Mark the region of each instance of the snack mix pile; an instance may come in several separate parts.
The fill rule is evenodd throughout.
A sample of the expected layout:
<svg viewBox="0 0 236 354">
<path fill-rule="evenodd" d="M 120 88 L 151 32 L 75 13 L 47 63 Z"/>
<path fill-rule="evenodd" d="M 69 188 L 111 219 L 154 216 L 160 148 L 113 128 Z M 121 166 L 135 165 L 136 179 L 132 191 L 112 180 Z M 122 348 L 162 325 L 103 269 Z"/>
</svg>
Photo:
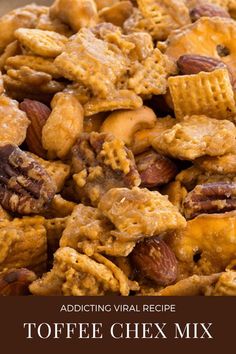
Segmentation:
<svg viewBox="0 0 236 354">
<path fill-rule="evenodd" d="M 236 0 L 127 0 L 57 0 L 49 7 L 32 4 L 13 10 L 0 19 L 0 295 L 25 295 L 46 296 L 50 295 L 95 296 L 107 295 L 140 296 L 236 296 L 236 28 Z"/>
</svg>

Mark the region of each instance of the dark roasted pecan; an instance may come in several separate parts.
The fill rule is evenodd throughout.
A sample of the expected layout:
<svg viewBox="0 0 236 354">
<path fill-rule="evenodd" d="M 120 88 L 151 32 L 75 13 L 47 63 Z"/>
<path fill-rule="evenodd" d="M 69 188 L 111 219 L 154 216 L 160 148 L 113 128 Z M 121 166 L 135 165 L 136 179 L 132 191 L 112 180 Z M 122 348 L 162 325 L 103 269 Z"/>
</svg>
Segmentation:
<svg viewBox="0 0 236 354">
<path fill-rule="evenodd" d="M 30 152 L 34 153 L 39 156 L 45 158 L 46 152 L 42 145 L 42 130 L 51 112 L 51 110 L 44 104 L 34 100 L 26 99 L 20 103 L 20 109 L 24 111 L 31 122 L 31 123 L 27 131 L 26 140 L 27 145 Z"/>
<path fill-rule="evenodd" d="M 48 174 L 40 164 L 26 154 L 19 148 L 14 145 L 8 144 L 0 147 L 0 204 L 7 210 L 21 214 L 29 214 L 42 213 L 49 204 L 55 194 L 55 187 L 51 179 Z"/>
<path fill-rule="evenodd" d="M 204 17 L 215 17 L 230 18 L 230 16 L 228 12 L 220 6 L 212 4 L 201 4 L 197 6 L 190 11 L 190 17 L 192 21 L 193 22 L 197 21 L 199 18 Z"/>
<path fill-rule="evenodd" d="M 190 220 L 200 214 L 207 213 L 207 214 L 216 213 L 222 213 L 236 209 L 236 183 L 232 182 L 215 182 L 213 183 L 209 183 L 198 185 L 190 192 L 189 192 L 184 201 L 183 205 L 185 217 Z"/>
<path fill-rule="evenodd" d="M 123 142 L 109 134 L 93 132 L 89 134 L 85 133 L 81 135 L 76 144 L 72 149 L 72 169 L 74 174 L 73 176 L 76 187 L 77 194 L 82 202 L 96 206 L 102 195 L 112 188 L 121 187 L 126 187 L 131 188 L 140 184 L 141 180 L 135 164 L 134 156 L 130 150 L 126 148 Z"/>
<path fill-rule="evenodd" d="M 206 56 L 196 55 L 187 54 L 179 57 L 177 64 L 181 74 L 186 75 L 197 74 L 202 71 L 207 72 L 213 71 L 217 68 L 221 67 L 226 68 L 226 66 L 221 60 L 214 58 Z"/>
<path fill-rule="evenodd" d="M 133 264 L 137 270 L 144 277 L 152 280 L 158 285 L 166 286 L 172 283 L 176 280 L 177 276 L 177 261 L 175 256 L 173 252 L 169 247 L 164 241 L 157 238 L 148 238 L 138 243 L 132 252 L 130 256 Z"/>
<path fill-rule="evenodd" d="M 19 268 L 21 269 L 10 269 L 0 273 L 0 296 L 7 296 L 28 295 L 29 291 L 28 287 L 35 279 L 36 281 L 36 277 L 35 273 L 29 270 L 24 268 Z"/>
<path fill-rule="evenodd" d="M 139 155 L 135 156 L 136 165 L 141 178 L 141 183 L 142 187 L 145 187 L 149 188 L 162 185 L 167 183 L 171 181 L 175 177 L 177 173 L 177 168 L 175 164 L 169 159 L 159 154 L 153 150 L 148 151 L 143 153 Z"/>
</svg>

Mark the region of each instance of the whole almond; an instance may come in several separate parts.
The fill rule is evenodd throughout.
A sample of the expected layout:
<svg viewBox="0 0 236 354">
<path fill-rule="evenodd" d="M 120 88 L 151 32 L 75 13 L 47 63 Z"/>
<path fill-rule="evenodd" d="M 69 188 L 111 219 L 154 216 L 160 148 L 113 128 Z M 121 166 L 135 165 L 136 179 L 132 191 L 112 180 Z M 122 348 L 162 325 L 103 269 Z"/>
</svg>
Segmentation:
<svg viewBox="0 0 236 354">
<path fill-rule="evenodd" d="M 166 286 L 172 283 L 176 280 L 177 276 L 177 261 L 175 256 L 173 252 L 169 247 L 164 241 L 157 238 L 150 238 L 138 243 L 132 252 L 130 256 L 132 262 L 135 267 L 140 273 L 144 277 L 152 280 L 158 285 Z"/>
<path fill-rule="evenodd" d="M 20 103 L 20 109 L 24 111 L 31 122 L 31 123 L 27 131 L 26 141 L 29 151 L 41 157 L 46 157 L 46 152 L 42 145 L 42 130 L 51 112 L 51 110 L 44 104 L 34 100 L 26 99 Z"/>
<path fill-rule="evenodd" d="M 193 22 L 197 21 L 199 18 L 204 17 L 215 17 L 230 18 L 230 16 L 228 12 L 220 6 L 212 4 L 202 4 L 197 6 L 190 11 L 190 17 L 192 21 Z"/>
<path fill-rule="evenodd" d="M 171 181 L 176 175 L 178 170 L 174 162 L 173 162 L 168 158 L 159 154 L 153 150 L 148 151 L 143 153 L 135 156 L 135 160 L 138 171 L 140 175 L 142 187 L 146 187 L 149 188 L 163 185 Z"/>
<path fill-rule="evenodd" d="M 196 55 L 188 54 L 179 57 L 177 64 L 181 74 L 186 75 L 197 74 L 202 71 L 207 72 L 213 71 L 214 70 L 219 67 L 226 68 L 226 65 L 220 60 L 212 57 Z"/>
<path fill-rule="evenodd" d="M 5 271 L 0 274 L 0 296 L 11 296 L 28 295 L 29 291 L 28 286 L 36 279 L 36 275 L 31 271 L 27 269 L 23 268 L 18 268 L 20 269 L 10 269 Z"/>
</svg>

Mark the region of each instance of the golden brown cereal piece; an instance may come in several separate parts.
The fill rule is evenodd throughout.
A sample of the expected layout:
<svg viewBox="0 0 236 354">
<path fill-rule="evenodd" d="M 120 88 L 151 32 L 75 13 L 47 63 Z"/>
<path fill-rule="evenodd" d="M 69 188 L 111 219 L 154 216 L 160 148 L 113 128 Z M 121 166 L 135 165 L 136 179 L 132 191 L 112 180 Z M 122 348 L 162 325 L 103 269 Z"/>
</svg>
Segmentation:
<svg viewBox="0 0 236 354">
<path fill-rule="evenodd" d="M 15 31 L 15 36 L 21 44 L 32 52 L 37 55 L 45 57 L 51 57 L 53 58 L 61 54 L 64 48 L 67 41 L 67 38 L 64 36 L 52 31 L 47 31 L 36 29 L 31 29 L 21 28 Z"/>
<path fill-rule="evenodd" d="M 97 4 L 97 9 L 100 10 L 103 8 L 110 7 L 120 2 L 120 0 L 95 0 L 96 6 Z"/>
<path fill-rule="evenodd" d="M 120 80 L 123 75 L 127 72 L 128 58 L 124 56 L 120 49 L 118 47 L 109 45 L 107 42 L 97 38 L 89 29 L 84 28 L 79 31 L 79 33 L 72 37 L 66 46 L 65 51 L 55 59 L 55 63 L 62 75 L 73 81 L 81 82 L 92 90 L 95 95 L 97 94 L 104 98 L 111 94 L 114 89 L 114 85 Z"/>
<path fill-rule="evenodd" d="M 203 174 L 203 171 L 198 168 L 195 165 L 181 171 L 176 177 L 176 181 L 180 182 L 181 186 L 182 185 L 189 191 L 191 190 L 198 184 L 199 180 Z"/>
<path fill-rule="evenodd" d="M 182 213 L 182 205 L 183 201 L 187 194 L 187 191 L 185 187 L 181 185 L 182 184 L 178 181 L 174 181 L 165 186 L 161 189 L 161 193 L 168 196 L 169 201 L 175 206 L 176 206 L 181 213 Z"/>
<path fill-rule="evenodd" d="M 12 143 L 17 145 L 21 145 L 25 139 L 26 135 L 27 129 L 30 123 L 25 113 L 26 112 L 21 111 L 18 106 L 18 102 L 15 101 L 5 96 L 1 95 L 0 98 L 0 145 L 7 143 Z"/>
<path fill-rule="evenodd" d="M 161 40 L 166 39 L 172 30 L 179 28 L 185 25 L 190 23 L 189 11 L 183 1 L 179 0 L 164 0 L 160 1 L 154 0 L 137 0 L 139 10 L 135 12 L 131 18 L 126 21 L 124 27 L 126 31 L 145 31 L 150 32 L 154 40 Z"/>
<path fill-rule="evenodd" d="M 44 72 L 42 72 L 36 71 L 26 66 L 22 66 L 20 69 L 14 70 L 16 69 L 11 69 L 7 70 L 7 75 L 11 78 L 18 81 L 22 82 L 24 84 L 28 84 L 31 86 L 39 86 L 48 84 L 52 79 L 51 75 Z"/>
<path fill-rule="evenodd" d="M 236 235 L 235 231 L 236 225 L 236 214 L 235 211 L 222 214 L 203 214 L 187 222 L 187 227 L 184 229 L 175 231 L 169 238 L 168 242 L 175 254 L 179 262 L 179 277 L 185 277 L 194 274 L 210 275 L 210 274 L 223 271 L 230 262 L 235 259 L 236 245 Z"/>
<path fill-rule="evenodd" d="M 183 202 L 183 212 L 187 220 L 195 217 L 200 214 L 225 213 L 223 212 L 231 211 L 236 209 L 236 182 L 231 182 L 223 181 L 221 182 L 216 182 L 200 184 L 196 186 L 193 190 L 188 193 Z"/>
<path fill-rule="evenodd" d="M 52 18 L 59 18 L 63 22 L 67 24 L 77 33 L 81 28 L 86 27 L 90 27 L 94 26 L 97 22 L 98 18 L 96 5 L 94 0 L 56 0 L 53 4 L 50 9 L 50 14 Z"/>
<path fill-rule="evenodd" d="M 21 219 L 15 219 L 12 221 L 0 221 L 0 270 L 25 267 L 36 272 L 37 274 L 41 274 L 45 269 L 47 257 L 47 243 L 45 226 L 43 226 L 44 218 L 36 216 L 37 217 L 28 217 Z"/>
<path fill-rule="evenodd" d="M 64 158 L 68 153 L 78 137 L 82 133 L 83 129 L 83 120 L 84 116 L 82 107 L 78 100 L 73 95 L 65 93 L 59 93 L 55 95 L 51 103 L 52 111 L 47 121 L 42 130 L 42 142 L 44 149 L 48 151 L 49 156 L 53 157 Z"/>
<path fill-rule="evenodd" d="M 172 128 L 176 123 L 175 119 L 169 116 L 162 118 L 157 118 L 154 127 L 150 129 L 139 129 L 133 136 L 131 147 L 131 149 L 135 155 L 143 152 L 150 148 L 152 143 L 153 138 L 158 138 L 162 133 L 168 129 Z"/>
<path fill-rule="evenodd" d="M 53 254 L 59 247 L 60 237 L 61 239 L 62 234 L 65 229 L 68 222 L 68 217 L 60 218 L 61 217 L 56 217 L 52 219 L 45 219 L 44 225 L 46 229 L 47 235 L 48 253 Z"/>
<path fill-rule="evenodd" d="M 203 72 L 193 75 L 187 75 L 171 77 L 168 79 L 168 83 L 171 95 L 173 101 L 175 114 L 177 119 L 181 120 L 184 116 L 189 115 L 205 114 L 213 118 L 234 120 L 236 109 L 233 90 L 231 84 L 229 74 L 227 69 L 221 68 L 223 69 L 217 69 L 211 72 Z"/>
<path fill-rule="evenodd" d="M 27 152 L 27 155 L 31 157 L 37 161 L 46 171 L 52 180 L 56 188 L 56 193 L 59 193 L 62 189 L 67 178 L 69 177 L 70 173 L 70 166 L 60 161 L 48 161 L 41 158 L 36 155 Z"/>
<path fill-rule="evenodd" d="M 45 58 L 37 56 L 29 55 L 15 55 L 17 56 L 9 57 L 6 61 L 6 68 L 7 70 L 12 68 L 16 69 L 20 69 L 23 66 L 29 67 L 33 70 L 46 73 L 57 79 L 61 77 L 57 68 L 54 64 L 54 60 L 51 58 Z"/>
<path fill-rule="evenodd" d="M 221 174 L 225 175 L 232 174 L 236 174 L 236 154 L 234 153 L 230 153 L 222 156 L 213 157 L 207 156 L 198 159 L 194 162 L 196 166 L 205 172 Z"/>
<path fill-rule="evenodd" d="M 136 109 L 142 106 L 142 99 L 136 94 L 133 91 L 129 90 L 118 90 L 120 91 L 115 91 L 111 93 L 108 97 L 102 99 L 97 97 L 91 98 L 86 104 L 85 102 L 84 108 L 85 116 L 90 116 L 96 114 L 100 112 L 104 112 L 125 109 Z"/>
<path fill-rule="evenodd" d="M 236 130 L 234 124 L 226 120 L 211 119 L 203 115 L 199 116 L 195 115 L 190 117 L 186 116 L 183 120 L 161 134 L 162 135 L 152 141 L 152 147 L 165 155 L 169 155 L 176 158 L 186 160 L 193 160 L 201 156 L 208 155 L 213 156 L 222 155 L 233 150 L 235 143 Z"/>
<path fill-rule="evenodd" d="M 117 231 L 114 226 L 98 209 L 80 204 L 74 208 L 72 215 L 68 219 L 67 225 L 60 240 L 60 247 L 70 247 L 84 253 L 88 256 L 91 256 L 95 253 L 102 253 L 111 256 L 126 256 L 131 252 L 135 245 L 135 241 L 129 241 L 128 236 Z"/>
<path fill-rule="evenodd" d="M 51 31 L 56 32 L 64 36 L 69 37 L 73 34 L 73 33 L 69 27 L 70 26 L 68 26 L 62 22 L 57 18 L 52 19 L 49 15 L 49 10 L 48 13 L 42 14 L 39 18 L 36 28 L 42 30 Z"/>
<path fill-rule="evenodd" d="M 3 53 L 1 54 L 0 59 L 0 70 L 3 70 L 7 60 L 9 58 L 16 55 L 18 53 L 19 49 L 19 45 L 17 41 L 14 41 L 7 45 Z"/>
<path fill-rule="evenodd" d="M 206 293 L 210 287 L 214 286 L 220 277 L 221 273 L 217 273 L 219 274 L 203 275 L 194 275 L 187 278 L 179 281 L 175 284 L 167 287 L 157 292 L 149 294 L 151 296 L 197 296 L 206 295 Z"/>
<path fill-rule="evenodd" d="M 138 94 L 141 95 L 149 95 L 154 94 L 156 95 L 165 94 L 167 89 L 167 77 L 171 74 L 175 74 L 177 69 L 175 64 L 164 55 L 156 48 L 151 55 L 147 57 L 144 61 L 136 64 L 132 70 L 133 72 L 128 82 L 128 87 Z"/>
<path fill-rule="evenodd" d="M 0 197 L 1 205 L 6 209 L 23 215 L 32 214 L 37 214 L 44 211 L 50 203 L 55 193 L 55 187 L 49 175 L 37 161 L 25 153 L 15 145 L 11 144 L 7 144 L 0 147 Z"/>
<path fill-rule="evenodd" d="M 72 150 L 72 172 L 74 173 L 73 178 L 76 188 L 76 193 L 80 200 L 86 204 L 90 203 L 96 207 L 102 195 L 112 188 L 117 187 L 126 187 L 131 188 L 140 184 L 141 181 L 137 170 L 132 152 L 126 148 L 124 142 L 108 134 L 91 132 L 93 133 L 87 134 L 85 133 L 80 136 Z"/>
<path fill-rule="evenodd" d="M 43 11 L 45 11 L 45 8 L 32 4 L 27 6 L 15 9 L 6 14 L 0 18 L 0 53 L 3 52 L 4 48 L 9 44 L 14 41 L 15 37 L 14 35 L 15 31 L 19 28 L 32 28 L 36 26 L 38 18 Z"/>
<path fill-rule="evenodd" d="M 98 13 L 100 21 L 103 22 L 109 22 L 117 26 L 123 27 L 122 26 L 123 24 L 126 19 L 129 18 L 132 13 L 133 9 L 133 5 L 132 5 L 131 1 L 121 1 L 117 3 L 116 3 L 110 7 L 106 7 L 102 9 Z"/>
<path fill-rule="evenodd" d="M 213 296 L 236 296 L 236 272 L 234 271 L 225 271 L 227 272 L 223 272 L 212 290 L 208 295 Z"/>
<path fill-rule="evenodd" d="M 77 99 L 83 106 L 89 102 L 92 98 L 92 93 L 90 89 L 81 83 L 74 83 L 67 85 L 63 92 L 68 93 L 74 95 Z M 101 101 L 103 101 L 102 99 Z"/>
<path fill-rule="evenodd" d="M 111 262 L 100 255 L 96 255 L 97 260 L 94 260 L 85 255 L 80 254 L 73 249 L 68 247 L 64 247 L 57 250 L 54 256 L 54 265 L 51 271 L 45 274 L 41 279 L 37 280 L 30 285 L 30 291 L 35 295 L 47 296 L 52 295 L 92 296 L 98 296 L 115 293 L 115 294 L 128 295 L 130 290 L 134 287 L 135 283 L 130 282 L 123 272 Z"/>
<path fill-rule="evenodd" d="M 6 270 L 0 273 L 0 296 L 16 296 L 29 295 L 29 290 L 28 288 L 31 282 L 32 283 L 37 278 L 34 272 L 30 271 L 29 270 L 24 268 L 17 269 L 11 268 L 13 269 Z"/>
<path fill-rule="evenodd" d="M 101 199 L 98 207 L 106 217 L 108 217 L 120 232 L 124 232 L 130 235 L 130 239 L 137 239 L 137 237 L 148 237 L 160 234 L 164 232 L 184 227 L 186 224 L 185 220 L 175 207 L 168 201 L 167 197 L 162 195 L 158 192 L 150 191 L 146 188 L 142 189 L 135 187 L 131 190 L 126 188 L 114 188 L 107 192 Z"/>
<path fill-rule="evenodd" d="M 176 60 L 182 55 L 187 54 L 196 54 L 206 56 L 208 56 L 222 60 L 228 67 L 233 76 L 235 82 L 236 77 L 235 61 L 236 53 L 235 39 L 236 27 L 235 20 L 217 17 L 202 17 L 197 21 L 181 30 L 170 35 L 167 42 L 168 46 L 166 52 L 167 55 Z"/>
<path fill-rule="evenodd" d="M 157 120 L 156 116 L 153 110 L 146 106 L 143 106 L 135 110 L 127 110 L 115 112 L 109 115 L 104 121 L 101 127 L 101 132 L 114 134 L 113 135 L 117 138 L 123 141 L 127 145 L 131 145 L 134 134 L 141 129 L 150 128 L 154 127 Z"/>
<path fill-rule="evenodd" d="M 48 219 L 57 218 L 64 218 L 72 214 L 74 207 L 75 209 L 76 204 L 63 198 L 60 194 L 56 194 L 52 200 L 52 201 L 49 207 L 45 213 L 44 212 L 44 216 Z"/>
<path fill-rule="evenodd" d="M 91 116 L 85 117 L 84 122 L 84 132 L 86 133 L 90 133 L 94 131 L 95 132 L 99 132 L 101 128 L 101 126 L 106 116 L 106 113 L 102 112 L 100 113 L 98 113 Z"/>
</svg>

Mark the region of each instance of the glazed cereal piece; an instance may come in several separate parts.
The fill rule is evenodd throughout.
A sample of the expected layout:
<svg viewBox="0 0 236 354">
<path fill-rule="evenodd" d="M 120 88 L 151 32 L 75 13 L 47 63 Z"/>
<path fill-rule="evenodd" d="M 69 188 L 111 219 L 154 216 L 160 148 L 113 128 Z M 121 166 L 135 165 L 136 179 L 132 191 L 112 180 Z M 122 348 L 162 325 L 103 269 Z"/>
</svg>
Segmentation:
<svg viewBox="0 0 236 354">
<path fill-rule="evenodd" d="M 30 271 L 29 270 L 24 268 L 17 269 L 11 268 L 13 269 L 6 270 L 0 273 L 0 296 L 18 296 L 29 295 L 29 290 L 28 288 L 31 283 L 37 278 L 34 272 Z"/>
<path fill-rule="evenodd" d="M 90 134 L 85 133 L 80 136 L 72 150 L 72 172 L 74 173 L 73 177 L 76 188 L 77 194 L 81 201 L 86 204 L 90 203 L 96 207 L 102 195 L 112 188 L 117 187 L 127 187 L 131 188 L 140 184 L 141 181 L 137 170 L 132 152 L 126 148 L 124 142 L 108 134 L 94 132 Z"/>
<path fill-rule="evenodd" d="M 61 159 L 66 157 L 66 156 L 74 144 L 76 140 L 83 130 L 83 122 L 84 116 L 82 107 L 78 100 L 73 95 L 61 92 L 55 95 L 51 103 L 52 111 L 47 121 L 42 130 L 42 142 L 44 149 L 48 151 L 49 156 L 53 158 L 57 157 Z"/>
<path fill-rule="evenodd" d="M 187 54 L 195 54 L 212 57 L 220 60 L 227 65 L 235 82 L 236 76 L 235 60 L 236 54 L 235 39 L 236 27 L 235 20 L 217 17 L 203 17 L 194 23 L 184 28 L 180 31 L 173 33 L 169 36 L 167 43 L 167 49 L 165 53 L 173 59 L 176 60 L 182 55 Z"/>
<path fill-rule="evenodd" d="M 51 31 L 56 32 L 64 36 L 69 37 L 74 34 L 73 33 L 72 31 L 69 27 L 69 26 L 64 23 L 57 18 L 52 19 L 49 14 L 49 10 L 48 8 L 48 12 L 43 14 L 39 17 L 38 22 L 36 28 L 42 30 Z"/>
<path fill-rule="evenodd" d="M 236 245 L 236 215 L 235 211 L 221 214 L 203 214 L 187 222 L 187 227 L 184 229 L 175 231 L 170 237 L 167 244 L 172 248 L 179 262 L 179 277 L 181 278 L 193 275 L 193 274 L 204 275 L 209 275 L 223 271 L 230 262 L 235 259 Z"/>
<path fill-rule="evenodd" d="M 27 155 L 37 161 L 46 171 L 50 177 L 54 185 L 55 185 L 56 193 L 59 193 L 62 189 L 64 185 L 67 178 L 69 177 L 70 173 L 70 166 L 58 160 L 59 161 L 48 161 L 41 158 L 34 154 L 27 152 L 26 153 Z"/>
<path fill-rule="evenodd" d="M 0 145 L 8 143 L 16 144 L 17 145 L 21 145 L 25 139 L 28 126 L 29 126 L 30 122 L 25 113 L 19 109 L 19 105 L 18 102 L 11 99 L 5 96 L 1 95 L 0 98 Z"/>
<path fill-rule="evenodd" d="M 132 151 L 135 155 L 143 152 L 147 150 L 151 147 L 152 141 L 154 139 L 160 137 L 161 134 L 168 129 L 172 128 L 176 123 L 176 120 L 170 116 L 167 116 L 163 118 L 157 118 L 154 127 L 149 129 L 139 129 L 133 136 L 132 142 L 130 147 Z"/>
<path fill-rule="evenodd" d="M 20 69 L 21 67 L 25 67 L 25 66 L 32 69 L 33 70 L 46 73 L 50 75 L 55 79 L 60 78 L 61 76 L 57 68 L 54 63 L 54 60 L 51 58 L 45 58 L 37 56 L 30 55 L 26 54 L 28 55 L 18 55 L 9 57 L 6 61 L 5 70 L 12 69 Z"/>
<path fill-rule="evenodd" d="M 185 187 L 181 185 L 182 184 L 178 181 L 174 181 L 165 186 L 161 189 L 161 193 L 168 196 L 169 201 L 175 206 L 176 206 L 178 210 L 182 213 L 182 207 L 183 201 L 187 194 L 187 191 Z"/>
<path fill-rule="evenodd" d="M 94 0 L 56 0 L 53 4 L 50 9 L 50 16 L 53 18 L 58 18 L 63 22 L 67 24 L 77 33 L 81 28 L 86 27 L 92 27 L 97 23 L 98 19 L 96 4 Z"/>
<path fill-rule="evenodd" d="M 32 90 L 36 87 L 39 86 L 48 84 L 52 79 L 52 76 L 44 72 L 42 72 L 36 71 L 26 66 L 22 66 L 19 70 L 11 69 L 7 70 L 7 75 L 11 78 L 18 81 L 22 82 L 24 84 L 28 84 Z"/>
<path fill-rule="evenodd" d="M 150 0 L 137 0 L 139 10 L 133 13 L 129 19 L 125 22 L 124 27 L 126 31 L 145 31 L 150 32 L 154 40 L 162 40 L 166 39 L 172 30 L 179 28 L 190 23 L 189 11 L 183 1 L 179 0 L 166 0 L 162 1 Z"/>
<path fill-rule="evenodd" d="M 98 10 L 100 10 L 107 7 L 110 7 L 120 2 L 120 0 L 95 0 L 96 5 Z"/>
<path fill-rule="evenodd" d="M 168 84 L 172 100 L 173 101 L 176 118 L 180 120 L 187 115 L 192 115 L 205 114 L 213 118 L 235 120 L 236 108 L 234 97 L 234 93 L 231 84 L 228 69 L 222 68 L 209 72 L 203 72 L 193 75 L 187 75 L 171 77 L 168 80 Z"/>
<path fill-rule="evenodd" d="M 162 195 L 158 192 L 150 191 L 146 188 L 142 189 L 135 187 L 133 189 L 121 188 L 114 188 L 107 192 L 101 199 L 98 207 L 102 212 L 116 227 L 119 231 L 129 234 L 131 239 L 137 239 L 137 236 L 144 237 L 149 237 L 180 228 L 184 227 L 186 224 L 185 220 L 175 207 L 169 202 L 167 197 Z"/>
<path fill-rule="evenodd" d="M 215 296 L 236 296 L 236 272 L 234 271 L 225 271 L 227 272 L 223 272 L 215 285 L 211 292 L 206 295 Z"/>
<path fill-rule="evenodd" d="M 123 272 L 111 262 L 100 255 L 96 255 L 95 260 L 77 252 L 73 249 L 68 247 L 64 247 L 57 250 L 54 256 L 54 265 L 51 271 L 43 275 L 41 279 L 37 280 L 30 285 L 30 291 L 35 295 L 44 296 L 55 295 L 88 296 L 98 296 L 112 294 L 128 295 L 130 290 L 137 287 L 136 283 L 130 282 Z"/>
<path fill-rule="evenodd" d="M 79 33 L 72 37 L 66 46 L 65 51 L 55 59 L 55 63 L 61 74 L 70 80 L 83 83 L 84 85 L 89 87 L 95 95 L 99 95 L 100 97 L 105 98 L 115 89 L 115 85 L 123 76 L 127 72 L 129 63 L 128 59 L 117 46 L 112 46 L 102 40 L 97 38 L 89 29 L 84 28 L 79 31 Z"/>
<path fill-rule="evenodd" d="M 64 218 L 71 215 L 76 205 L 75 203 L 67 200 L 63 198 L 60 194 L 56 194 L 52 200 L 52 201 L 49 207 L 45 213 L 44 212 L 44 216 L 48 219 L 57 218 Z"/>
<path fill-rule="evenodd" d="M 0 68 L 1 72 L 3 70 L 6 63 L 7 59 L 18 54 L 19 49 L 19 45 L 17 41 L 14 41 L 7 45 L 3 53 L 1 54 L 0 59 Z"/>
<path fill-rule="evenodd" d="M 0 19 L 0 53 L 3 52 L 4 48 L 9 44 L 15 40 L 15 36 L 14 35 L 15 31 L 19 28 L 33 28 L 37 25 L 38 17 L 45 11 L 45 7 L 34 5 L 36 4 L 32 4 L 27 6 L 15 9 L 4 15 Z"/>
<path fill-rule="evenodd" d="M 36 29 L 19 28 L 19 29 L 15 31 L 15 36 L 23 46 L 35 54 L 44 57 L 51 57 L 53 58 L 61 54 L 64 48 L 67 41 L 68 41 L 66 37 L 55 32 Z"/>
<path fill-rule="evenodd" d="M 0 196 L 1 204 L 5 209 L 22 215 L 33 214 L 37 214 L 44 211 L 47 208 L 55 194 L 55 187 L 50 177 L 43 167 L 34 159 L 30 157 L 14 144 L 8 144 L 0 146 Z"/>
<path fill-rule="evenodd" d="M 206 295 L 206 294 L 212 286 L 214 286 L 219 279 L 221 275 L 221 273 L 215 273 L 217 274 L 205 275 L 194 275 L 182 280 L 178 281 L 176 284 L 168 286 L 161 290 L 154 293 L 148 294 L 151 296 L 199 296 Z"/>
<path fill-rule="evenodd" d="M 111 256 L 121 256 L 126 257 L 131 252 L 135 245 L 135 241 L 129 241 L 128 235 L 123 234 L 117 231 L 112 223 L 104 216 L 100 210 L 81 204 L 74 208 L 72 215 L 68 219 L 67 225 L 60 240 L 60 247 L 71 247 L 91 257 L 95 253 L 102 253 Z"/>
<path fill-rule="evenodd" d="M 201 169 L 202 171 L 211 173 L 212 174 L 218 174 L 227 175 L 236 174 L 236 156 L 235 152 L 227 154 L 226 154 L 222 156 L 213 157 L 207 156 L 197 159 L 194 163 L 197 167 Z"/>
<path fill-rule="evenodd" d="M 102 22 L 108 22 L 114 24 L 114 25 L 122 27 L 122 26 L 126 19 L 130 17 L 133 11 L 133 6 L 131 1 L 121 1 L 109 7 L 106 7 L 100 10 L 98 14 L 99 16 L 99 20 Z"/>
<path fill-rule="evenodd" d="M 236 130 L 234 124 L 226 120 L 218 120 L 209 118 L 203 115 L 199 116 L 195 115 L 190 117 L 186 116 L 183 120 L 161 134 L 162 135 L 152 141 L 152 146 L 159 152 L 183 160 L 193 160 L 203 155 L 215 156 L 222 155 L 233 150 L 235 143 Z"/>
<path fill-rule="evenodd" d="M 176 74 L 176 68 L 175 64 L 164 55 L 156 48 L 151 55 L 146 58 L 143 62 L 137 64 L 133 69 L 133 73 L 131 77 L 128 82 L 128 87 L 138 94 L 141 95 L 149 95 L 153 94 L 156 95 L 165 94 L 167 89 L 167 77 L 171 74 Z"/>
<path fill-rule="evenodd" d="M 67 217 L 54 217 L 56 218 L 49 219 L 45 219 L 44 224 L 46 230 L 47 236 L 48 253 L 51 255 L 59 248 L 59 243 L 62 235 L 67 225 L 69 218 Z"/>
<path fill-rule="evenodd" d="M 103 112 L 128 109 L 137 109 L 142 106 L 143 103 L 141 98 L 134 92 L 130 90 L 119 90 L 112 92 L 109 96 L 105 98 L 101 98 L 97 97 L 92 98 L 85 103 L 84 108 L 85 116 L 91 116 L 98 113 Z"/>
<path fill-rule="evenodd" d="M 28 217 L 20 219 L 15 219 L 12 221 L 0 221 L 0 263 L 0 272 L 6 269 L 17 268 L 21 268 L 23 267 L 33 271 L 38 274 L 42 274 L 46 270 L 47 250 L 47 246 L 46 231 L 44 225 L 44 218 L 36 216 L 37 217 Z"/>
</svg>

